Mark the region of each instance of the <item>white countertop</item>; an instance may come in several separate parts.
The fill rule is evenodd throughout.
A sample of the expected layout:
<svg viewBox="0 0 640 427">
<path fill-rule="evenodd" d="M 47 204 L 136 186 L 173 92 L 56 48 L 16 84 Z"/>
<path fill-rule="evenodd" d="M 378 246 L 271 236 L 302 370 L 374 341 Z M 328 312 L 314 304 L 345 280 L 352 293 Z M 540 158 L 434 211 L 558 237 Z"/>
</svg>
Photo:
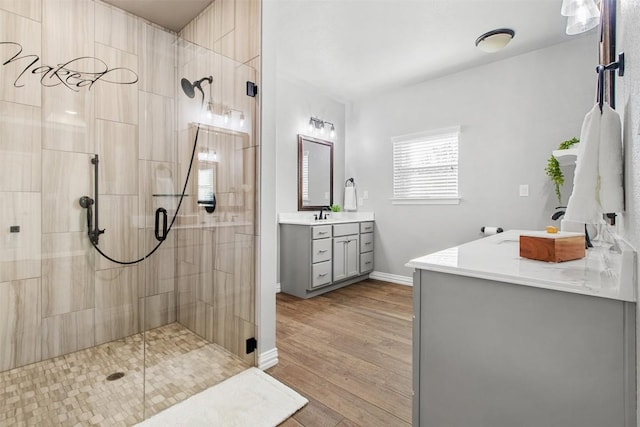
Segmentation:
<svg viewBox="0 0 640 427">
<path fill-rule="evenodd" d="M 318 213 L 318 211 L 302 211 L 304 212 L 280 213 L 279 216 L 279 223 L 282 224 L 305 225 L 318 225 L 335 224 L 368 221 L 374 221 L 374 212 L 324 212 L 329 214 L 329 218 L 325 220 L 315 220 L 313 215 Z"/>
<path fill-rule="evenodd" d="M 617 241 L 620 251 L 610 251 L 611 244 L 604 243 L 600 246 L 594 241 L 594 248 L 588 249 L 585 258 L 561 263 L 549 263 L 519 257 L 519 234 L 531 234 L 531 231 L 517 230 L 510 230 L 411 260 L 406 266 L 419 269 L 460 275 L 580 294 L 634 302 L 636 301 L 634 274 L 636 260 L 635 251 L 628 244 L 621 240 Z"/>
</svg>

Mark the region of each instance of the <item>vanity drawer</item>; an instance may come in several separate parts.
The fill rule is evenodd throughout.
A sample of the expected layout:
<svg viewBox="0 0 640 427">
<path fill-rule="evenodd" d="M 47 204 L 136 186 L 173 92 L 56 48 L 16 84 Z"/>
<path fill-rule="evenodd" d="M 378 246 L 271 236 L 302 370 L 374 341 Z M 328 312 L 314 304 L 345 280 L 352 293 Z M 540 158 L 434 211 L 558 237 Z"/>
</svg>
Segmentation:
<svg viewBox="0 0 640 427">
<path fill-rule="evenodd" d="M 363 253 L 370 252 L 372 251 L 374 247 L 373 238 L 374 237 L 373 233 L 364 233 L 360 235 L 360 252 Z"/>
<path fill-rule="evenodd" d="M 317 239 L 312 241 L 312 263 L 316 263 L 331 260 L 332 250 L 332 239 L 329 238 L 325 239 Z"/>
<path fill-rule="evenodd" d="M 372 222 L 364 222 L 360 223 L 360 232 L 363 233 L 373 232 L 374 228 L 374 223 Z"/>
<path fill-rule="evenodd" d="M 360 254 L 360 272 L 361 274 L 366 273 L 373 271 L 373 266 L 374 268 L 373 262 L 374 258 L 373 257 L 373 252 L 366 252 L 368 253 L 364 253 Z"/>
<path fill-rule="evenodd" d="M 333 233 L 334 237 L 344 236 L 348 235 L 359 234 L 359 223 L 347 223 L 345 224 L 339 224 L 333 225 Z"/>
<path fill-rule="evenodd" d="M 312 229 L 312 239 L 320 239 L 327 238 L 332 236 L 331 231 L 331 225 L 324 225 L 322 226 L 313 226 Z"/>
<path fill-rule="evenodd" d="M 323 263 L 312 264 L 312 288 L 324 285 L 331 283 L 331 271 L 332 265 L 331 261 L 321 262 Z"/>
</svg>

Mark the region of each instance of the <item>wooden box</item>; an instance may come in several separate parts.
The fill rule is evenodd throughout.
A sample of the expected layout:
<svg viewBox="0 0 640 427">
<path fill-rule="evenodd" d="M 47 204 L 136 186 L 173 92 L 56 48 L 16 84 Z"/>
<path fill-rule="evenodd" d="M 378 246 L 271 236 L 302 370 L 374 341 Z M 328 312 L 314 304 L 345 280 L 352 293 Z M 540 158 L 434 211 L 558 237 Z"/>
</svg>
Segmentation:
<svg viewBox="0 0 640 427">
<path fill-rule="evenodd" d="M 560 262 L 578 259 L 585 257 L 585 235 L 581 233 L 576 233 L 562 232 L 553 234 L 544 232 L 534 233 L 528 233 L 520 235 L 520 256 L 525 258 L 550 262 Z"/>
</svg>

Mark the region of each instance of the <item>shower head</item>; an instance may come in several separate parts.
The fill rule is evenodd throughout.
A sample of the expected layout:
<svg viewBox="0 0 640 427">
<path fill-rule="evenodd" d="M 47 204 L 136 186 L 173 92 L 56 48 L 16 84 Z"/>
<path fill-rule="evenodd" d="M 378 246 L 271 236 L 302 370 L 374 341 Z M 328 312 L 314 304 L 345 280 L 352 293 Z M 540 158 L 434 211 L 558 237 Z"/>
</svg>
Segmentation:
<svg viewBox="0 0 640 427">
<path fill-rule="evenodd" d="M 194 86 L 190 81 L 185 78 L 182 78 L 181 83 L 182 88 L 185 94 L 190 98 L 194 98 L 195 96 Z"/>
<path fill-rule="evenodd" d="M 213 81 L 213 76 L 207 76 L 209 77 L 204 77 L 198 80 L 191 83 L 188 79 L 184 78 L 181 79 L 181 85 L 182 89 L 186 95 L 190 98 L 195 98 L 195 89 L 198 89 L 202 95 L 202 102 L 204 102 L 205 95 L 201 85 L 206 81 L 211 85 Z"/>
</svg>

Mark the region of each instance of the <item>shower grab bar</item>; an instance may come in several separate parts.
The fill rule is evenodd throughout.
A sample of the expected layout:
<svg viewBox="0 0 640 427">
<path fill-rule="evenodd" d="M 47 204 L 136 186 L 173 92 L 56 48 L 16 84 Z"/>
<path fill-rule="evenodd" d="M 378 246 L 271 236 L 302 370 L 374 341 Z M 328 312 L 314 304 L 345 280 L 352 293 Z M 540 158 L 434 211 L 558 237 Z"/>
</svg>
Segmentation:
<svg viewBox="0 0 640 427">
<path fill-rule="evenodd" d="M 96 153 L 90 162 L 94 165 L 94 194 L 95 210 L 94 219 L 95 217 L 94 225 L 94 229 L 92 233 L 92 236 L 96 244 L 98 243 L 100 234 L 104 234 L 105 230 L 99 228 L 99 157 Z"/>
<path fill-rule="evenodd" d="M 94 166 L 94 199 L 88 196 L 82 196 L 79 201 L 81 207 L 87 209 L 87 221 L 88 235 L 91 242 L 95 245 L 97 245 L 99 241 L 99 236 L 105 232 L 105 230 L 99 228 L 99 208 L 98 210 L 99 202 L 99 157 L 96 153 L 92 159 L 91 157 L 91 162 Z M 95 205 L 95 215 L 93 211 L 94 210 L 93 205 Z"/>
<path fill-rule="evenodd" d="M 167 236 L 167 210 L 161 207 L 155 211 L 155 236 L 158 241 L 164 241 Z M 160 234 L 160 227 L 159 225 L 160 221 L 160 217 L 162 217 L 162 234 Z"/>
</svg>

